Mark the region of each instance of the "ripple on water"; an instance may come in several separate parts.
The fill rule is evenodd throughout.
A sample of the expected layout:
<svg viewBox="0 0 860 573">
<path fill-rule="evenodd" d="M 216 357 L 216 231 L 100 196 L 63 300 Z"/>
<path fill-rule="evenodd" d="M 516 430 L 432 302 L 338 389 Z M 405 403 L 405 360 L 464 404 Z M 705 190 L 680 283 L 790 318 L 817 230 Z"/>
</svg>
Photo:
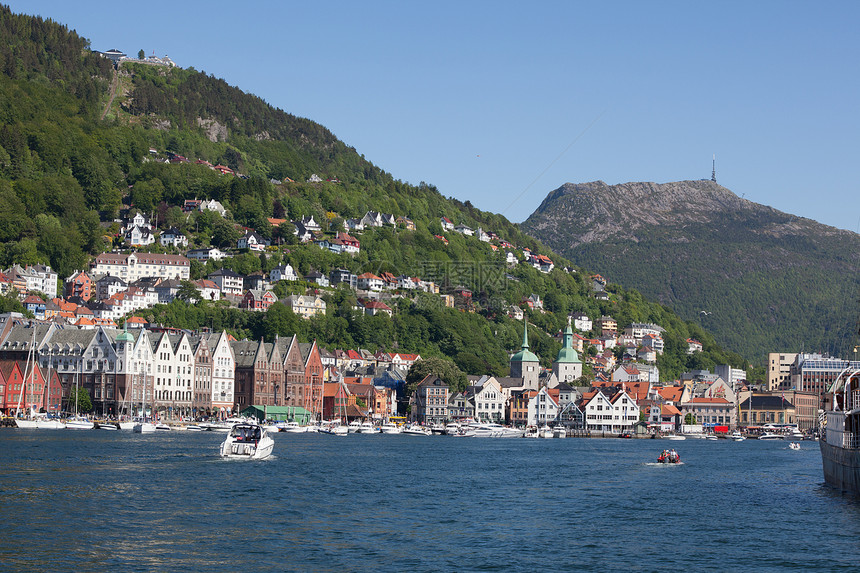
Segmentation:
<svg viewBox="0 0 860 573">
<path fill-rule="evenodd" d="M 31 432 L 0 430 L 3 453 L 0 476 L 4 516 L 15 516 L 0 523 L 0 559 L 4 570 L 240 570 L 392 571 L 584 569 L 660 571 L 670 567 L 691 570 L 840 570 L 855 566 L 860 555 L 860 504 L 822 486 L 819 452 L 809 447 L 796 453 L 772 443 L 690 440 L 674 445 L 686 462 L 681 467 L 652 463 L 665 444 L 649 440 L 489 440 L 436 437 L 418 440 L 401 436 L 350 436 L 342 440 L 315 434 L 275 434 L 275 455 L 262 462 L 221 461 L 216 453 L 223 434 L 178 432 L 144 436 L 118 432 Z"/>
</svg>

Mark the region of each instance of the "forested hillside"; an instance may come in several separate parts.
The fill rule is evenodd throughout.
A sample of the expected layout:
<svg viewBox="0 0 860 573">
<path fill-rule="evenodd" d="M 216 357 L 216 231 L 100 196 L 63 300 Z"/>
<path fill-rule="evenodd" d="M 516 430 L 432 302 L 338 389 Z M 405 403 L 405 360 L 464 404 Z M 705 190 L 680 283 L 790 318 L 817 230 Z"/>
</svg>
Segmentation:
<svg viewBox="0 0 860 573">
<path fill-rule="evenodd" d="M 828 352 L 845 358 L 851 355 L 860 277 L 860 236 L 745 200 L 711 181 L 687 181 L 667 184 L 638 183 L 610 186 L 602 182 L 563 186 L 550 194 L 536 212 L 523 224 L 523 228 L 578 263 L 674 308 L 679 314 L 708 328 L 722 344 L 737 350 L 756 362 L 764 359 L 768 352 Z"/>
<path fill-rule="evenodd" d="M 339 269 L 416 275 L 435 280 L 448 293 L 460 285 L 474 291 L 470 300 L 458 300 L 457 309 L 441 306 L 438 296 L 420 295 L 398 299 L 393 317 L 359 315 L 351 290 L 324 294 L 330 307 L 326 316 L 303 321 L 280 303 L 264 314 L 243 312 L 217 303 L 177 301 L 148 311 L 147 317 L 172 326 L 226 328 L 235 335 L 272 338 L 296 333 L 329 346 L 378 348 L 448 357 L 469 373 L 506 374 L 508 355 L 521 344 L 522 326 L 508 317 L 507 310 L 533 293 L 542 297 L 547 311 L 527 310 L 532 348 L 548 366 L 560 346 L 550 335 L 564 327 L 569 312 L 584 311 L 594 318 L 611 314 L 623 326 L 632 322 L 655 322 L 666 328 L 666 351 L 658 363 L 668 379 L 685 370 L 729 362 L 741 368 L 744 359 L 721 349 L 700 325 L 681 321 L 670 310 L 612 284 L 608 301 L 596 301 L 585 269 L 562 270 L 569 263 L 503 217 L 444 196 L 431 184 L 410 185 L 392 178 L 318 124 L 274 108 L 222 80 L 188 69 L 124 62 L 115 70 L 107 59 L 90 52 L 88 42 L 61 25 L 35 17 L 16 15 L 0 6 L 0 33 L 3 39 L 0 90 L 0 265 L 48 263 L 63 277 L 85 267 L 92 256 L 119 246 L 117 216 L 138 209 L 152 216 L 161 230 L 174 226 L 190 237 L 190 247 L 214 245 L 231 249 L 247 227 L 280 245 L 261 256 L 244 253 L 216 264 L 192 263 L 192 277 L 198 279 L 222 264 L 244 274 L 289 262 L 301 273 Z M 333 254 L 312 244 L 298 245 L 290 224 L 273 227 L 267 218 L 292 219 L 313 215 L 329 232 L 370 209 L 413 219 L 416 230 L 381 228 L 362 232 L 360 255 Z M 455 233 L 446 233 L 447 243 L 439 239 L 441 217 L 493 232 L 515 246 L 519 259 L 523 248 L 551 256 L 557 267 L 547 275 L 524 263 L 507 268 L 504 249 L 493 251 L 487 243 Z M 180 207 L 186 199 L 219 199 L 230 212 L 225 219 L 211 212 L 184 213 Z M 687 357 L 685 339 L 692 336 L 705 344 L 705 353 Z M 277 296 L 310 290 L 310 284 L 279 284 Z M 196 160 L 227 166 L 241 176 L 222 175 Z M 189 162 L 164 163 L 167 156 L 183 155 Z M 322 181 L 306 182 L 315 173 Z"/>
</svg>

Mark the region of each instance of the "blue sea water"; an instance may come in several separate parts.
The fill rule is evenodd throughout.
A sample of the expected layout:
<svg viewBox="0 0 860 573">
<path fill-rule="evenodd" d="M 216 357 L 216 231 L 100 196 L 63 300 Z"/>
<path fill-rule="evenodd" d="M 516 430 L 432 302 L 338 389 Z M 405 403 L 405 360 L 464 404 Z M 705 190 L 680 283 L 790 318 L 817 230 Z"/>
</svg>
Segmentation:
<svg viewBox="0 0 860 573">
<path fill-rule="evenodd" d="M 0 440 L 0 571 L 491 571 L 667 571 L 856 571 L 860 565 L 860 503 L 824 486 L 817 443 L 807 442 L 794 452 L 784 442 L 687 440 L 682 442 L 604 439 L 501 440 L 436 436 L 275 434 L 275 456 L 265 461 L 222 461 L 216 454 L 224 433 L 173 432 L 144 435 L 123 432 L 1 429 Z M 685 464 L 672 466 L 653 464 L 660 450 L 675 446 Z"/>
</svg>

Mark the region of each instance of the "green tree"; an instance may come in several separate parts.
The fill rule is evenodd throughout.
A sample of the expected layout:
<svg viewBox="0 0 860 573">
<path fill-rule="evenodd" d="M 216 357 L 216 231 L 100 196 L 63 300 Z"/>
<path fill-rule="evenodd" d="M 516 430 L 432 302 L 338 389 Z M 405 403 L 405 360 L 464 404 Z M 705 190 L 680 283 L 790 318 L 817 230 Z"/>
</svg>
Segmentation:
<svg viewBox="0 0 860 573">
<path fill-rule="evenodd" d="M 138 59 L 142 60 L 145 59 L 145 51 L 142 49 L 140 49 L 138 53 Z"/>
<path fill-rule="evenodd" d="M 193 282 L 186 280 L 180 281 L 180 287 L 177 292 L 176 297 L 187 302 L 198 302 L 202 299 L 200 291 L 196 287 Z"/>
<path fill-rule="evenodd" d="M 457 365 L 450 361 L 442 358 L 432 357 L 428 357 L 420 360 L 414 363 L 408 372 L 406 380 L 407 386 L 407 394 L 412 394 L 419 383 L 427 376 L 432 374 L 437 376 L 451 387 L 452 391 L 461 392 L 465 390 L 468 382 L 466 376 Z"/>
<path fill-rule="evenodd" d="M 88 391 L 85 387 L 71 388 L 67 402 L 67 411 L 71 413 L 76 413 L 83 414 L 91 412 L 93 408 L 91 399 Z"/>
</svg>

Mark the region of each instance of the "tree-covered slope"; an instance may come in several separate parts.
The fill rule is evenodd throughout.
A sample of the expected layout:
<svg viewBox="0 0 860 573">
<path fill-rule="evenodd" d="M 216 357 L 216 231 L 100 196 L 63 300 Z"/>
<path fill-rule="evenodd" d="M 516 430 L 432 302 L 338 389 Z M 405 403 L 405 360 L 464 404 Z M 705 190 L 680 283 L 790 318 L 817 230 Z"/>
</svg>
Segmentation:
<svg viewBox="0 0 860 573">
<path fill-rule="evenodd" d="M 594 318 L 611 313 L 623 326 L 631 321 L 656 322 L 667 328 L 667 353 L 659 361 L 669 379 L 688 368 L 728 362 L 742 367 L 742 357 L 723 351 L 699 325 L 683 322 L 666 308 L 613 284 L 609 301 L 595 301 L 586 272 L 559 269 L 569 263 L 503 217 L 444 196 L 431 184 L 411 185 L 394 179 L 317 123 L 279 110 L 219 79 L 194 70 L 123 62 L 115 71 L 106 59 L 89 51 L 88 42 L 56 22 L 15 14 L 0 6 L 0 24 L 5 46 L 0 84 L 0 265 L 48 263 L 63 277 L 85 266 L 92 256 L 118 245 L 116 217 L 128 207 L 150 213 L 160 228 L 177 227 L 191 238 L 191 246 L 234 246 L 243 226 L 252 228 L 282 247 L 261 257 L 245 254 L 220 262 L 245 274 L 289 261 L 300 273 L 337 268 L 414 275 L 434 280 L 448 293 L 459 285 L 474 291 L 471 300 L 461 299 L 455 309 L 442 307 L 437 296 L 423 295 L 398 301 L 393 318 L 361 316 L 354 311 L 354 293 L 341 291 L 325 294 L 329 307 L 327 316 L 301 321 L 280 303 L 264 315 L 225 308 L 220 304 L 175 302 L 146 313 L 154 320 L 181 327 L 226 328 L 237 335 L 270 338 L 297 333 L 330 346 L 383 348 L 450 358 L 469 373 L 506 373 L 508 355 L 520 345 L 522 326 L 508 318 L 506 310 L 535 292 L 544 300 L 547 312 L 527 310 L 532 348 L 548 366 L 560 346 L 551 336 L 565 325 L 569 312 L 584 311 Z M 352 257 L 297 243 L 289 225 L 273 228 L 267 218 L 294 219 L 310 215 L 329 227 L 372 210 L 412 218 L 417 229 L 370 229 L 361 234 L 361 254 Z M 443 218 L 494 232 L 519 248 L 549 255 L 558 267 L 546 275 L 523 263 L 507 269 L 504 248 L 494 252 L 486 242 L 447 232 L 447 244 L 435 236 L 443 233 L 438 219 Z M 230 212 L 226 220 L 211 212 L 186 214 L 180 208 L 185 199 L 219 199 Z M 691 358 L 685 355 L 687 336 L 702 340 L 707 351 Z M 225 165 L 243 176 L 221 175 L 196 160 Z M 217 265 L 194 263 L 191 272 L 198 279 Z M 308 285 L 278 285 L 279 296 L 306 289 Z M 169 152 L 187 157 L 190 163 L 164 163 Z M 315 173 L 322 182 L 306 182 Z"/>
</svg>

